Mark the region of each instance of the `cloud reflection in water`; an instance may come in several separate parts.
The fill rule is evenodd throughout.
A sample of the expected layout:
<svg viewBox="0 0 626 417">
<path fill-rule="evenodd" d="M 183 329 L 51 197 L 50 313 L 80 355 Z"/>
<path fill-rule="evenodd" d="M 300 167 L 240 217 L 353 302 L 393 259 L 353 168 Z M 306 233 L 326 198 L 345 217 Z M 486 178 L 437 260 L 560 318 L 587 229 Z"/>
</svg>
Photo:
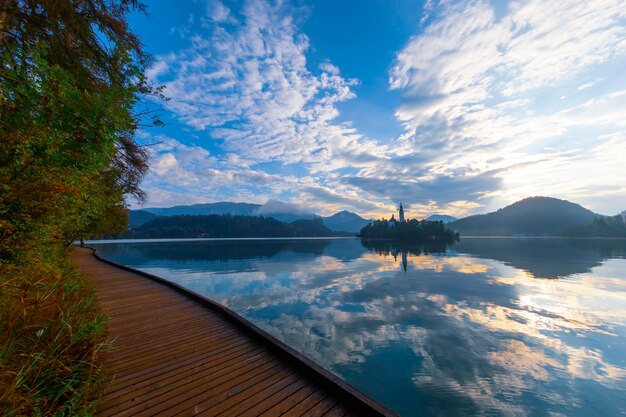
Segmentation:
<svg viewBox="0 0 626 417">
<path fill-rule="evenodd" d="M 620 415 L 626 408 L 626 242 L 534 239 L 466 239 L 451 248 L 392 247 L 388 245 L 362 244 L 357 240 L 277 242 L 221 242 L 103 245 L 100 250 L 105 257 L 172 279 L 239 312 L 296 349 L 344 377 L 348 381 L 404 415 Z"/>
</svg>

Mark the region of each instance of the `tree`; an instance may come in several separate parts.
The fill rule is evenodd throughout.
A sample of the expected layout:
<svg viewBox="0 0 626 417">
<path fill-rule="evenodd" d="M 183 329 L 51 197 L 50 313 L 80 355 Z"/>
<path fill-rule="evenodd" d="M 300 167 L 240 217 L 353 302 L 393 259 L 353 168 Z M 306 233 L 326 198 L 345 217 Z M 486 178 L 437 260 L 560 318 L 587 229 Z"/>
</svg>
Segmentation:
<svg viewBox="0 0 626 417">
<path fill-rule="evenodd" d="M 411 242 L 415 243 L 420 242 L 446 241 L 453 242 L 459 238 L 458 234 L 446 228 L 442 221 L 433 221 L 412 219 L 405 222 L 399 222 L 392 226 L 386 219 L 380 219 L 368 224 L 362 228 L 359 234 L 360 238 L 373 239 L 384 239 L 405 242 Z"/>
<path fill-rule="evenodd" d="M 0 11 L 0 51 L 3 63 L 0 69 L 0 98 L 2 105 L 0 153 L 0 205 L 4 208 L 0 214 L 1 230 L 11 230 L 0 235 L 3 240 L 13 238 L 11 244 L 15 244 L 17 239 L 32 238 L 26 229 L 41 230 L 41 223 L 50 224 L 49 213 L 56 215 L 64 208 L 75 216 L 108 206 L 123 204 L 124 194 L 143 198 L 139 183 L 147 168 L 146 150 L 136 144 L 133 137 L 137 127 L 146 121 L 134 113 L 142 96 L 159 93 L 148 85 L 143 72 L 149 61 L 136 35 L 130 31 L 124 17 L 131 10 L 143 10 L 143 6 L 135 0 L 108 1 L 96 0 L 81 1 L 49 0 L 45 1 L 3 1 Z M 63 226 L 77 225 L 70 230 L 56 231 L 69 239 L 75 238 L 80 229 L 84 230 L 84 219 L 77 219 Z M 98 178 L 96 183 L 87 177 Z"/>
<path fill-rule="evenodd" d="M 81 375 L 83 359 L 91 354 L 97 340 L 92 337 L 99 317 L 91 305 L 84 304 L 87 294 L 77 295 L 75 289 L 84 287 L 64 259 L 69 244 L 81 235 L 118 231 L 126 220 L 126 197 L 144 198 L 139 184 L 147 169 L 147 153 L 133 138 L 139 126 L 161 123 L 142 109 L 148 96 L 161 96 L 159 91 L 148 84 L 143 72 L 150 61 L 137 37 L 128 26 L 125 16 L 132 11 L 143 11 L 145 6 L 134 0 L 0 0 L 0 324 L 0 382 L 3 386 L 0 407 L 24 407 L 16 413 L 54 414 L 70 398 L 75 398 L 80 378 L 64 392 L 54 394 L 55 401 L 49 400 L 50 386 L 77 372 Z M 42 355 L 35 349 L 52 349 L 60 343 L 76 345 L 72 333 L 84 327 L 87 342 L 57 358 L 63 365 L 51 363 L 45 372 L 33 366 Z M 33 339 L 32 328 L 57 329 L 58 333 L 49 339 Z M 63 321 L 73 328 L 58 327 Z M 50 379 L 42 382 L 43 375 Z"/>
</svg>

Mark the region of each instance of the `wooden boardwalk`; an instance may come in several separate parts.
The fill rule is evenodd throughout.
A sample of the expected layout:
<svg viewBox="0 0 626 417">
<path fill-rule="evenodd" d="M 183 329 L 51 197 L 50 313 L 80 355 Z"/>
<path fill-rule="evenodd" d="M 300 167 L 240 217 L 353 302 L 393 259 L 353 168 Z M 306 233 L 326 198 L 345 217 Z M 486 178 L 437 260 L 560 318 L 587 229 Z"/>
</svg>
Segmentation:
<svg viewBox="0 0 626 417">
<path fill-rule="evenodd" d="M 103 365 L 112 382 L 97 411 L 98 416 L 256 416 L 394 416 L 391 412 L 293 351 L 245 320 L 204 298 L 141 272 L 103 262 L 94 256 L 92 250 L 78 248 L 73 255 L 74 262 L 91 279 L 102 309 L 112 317 L 108 327 L 113 347 L 104 354 Z"/>
</svg>

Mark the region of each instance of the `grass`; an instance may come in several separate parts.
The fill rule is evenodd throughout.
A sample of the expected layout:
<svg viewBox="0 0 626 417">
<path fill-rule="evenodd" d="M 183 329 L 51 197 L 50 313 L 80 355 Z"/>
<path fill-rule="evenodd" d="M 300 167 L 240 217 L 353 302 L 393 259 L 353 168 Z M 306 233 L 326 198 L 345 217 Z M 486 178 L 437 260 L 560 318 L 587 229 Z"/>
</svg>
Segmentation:
<svg viewBox="0 0 626 417">
<path fill-rule="evenodd" d="M 106 329 L 107 317 L 100 312 L 94 293 L 84 276 L 63 256 L 55 262 L 35 262 L 19 268 L 0 264 L 0 350 L 0 414 L 8 416 L 92 416 L 105 376 L 98 364 L 98 355 L 106 340 Z"/>
</svg>

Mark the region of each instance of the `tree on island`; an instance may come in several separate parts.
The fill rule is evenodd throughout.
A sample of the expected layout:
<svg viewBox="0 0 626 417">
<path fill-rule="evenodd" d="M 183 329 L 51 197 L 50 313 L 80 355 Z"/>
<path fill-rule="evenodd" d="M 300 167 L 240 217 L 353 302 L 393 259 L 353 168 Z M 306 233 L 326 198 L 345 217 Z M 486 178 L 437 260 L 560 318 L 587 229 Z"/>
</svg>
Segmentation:
<svg viewBox="0 0 626 417">
<path fill-rule="evenodd" d="M 362 238 L 371 239 L 383 239 L 407 242 L 445 241 L 450 242 L 457 240 L 459 237 L 458 233 L 446 228 L 442 221 L 433 221 L 412 219 L 405 222 L 391 222 L 384 219 L 376 220 L 362 228 L 358 236 Z"/>
</svg>

